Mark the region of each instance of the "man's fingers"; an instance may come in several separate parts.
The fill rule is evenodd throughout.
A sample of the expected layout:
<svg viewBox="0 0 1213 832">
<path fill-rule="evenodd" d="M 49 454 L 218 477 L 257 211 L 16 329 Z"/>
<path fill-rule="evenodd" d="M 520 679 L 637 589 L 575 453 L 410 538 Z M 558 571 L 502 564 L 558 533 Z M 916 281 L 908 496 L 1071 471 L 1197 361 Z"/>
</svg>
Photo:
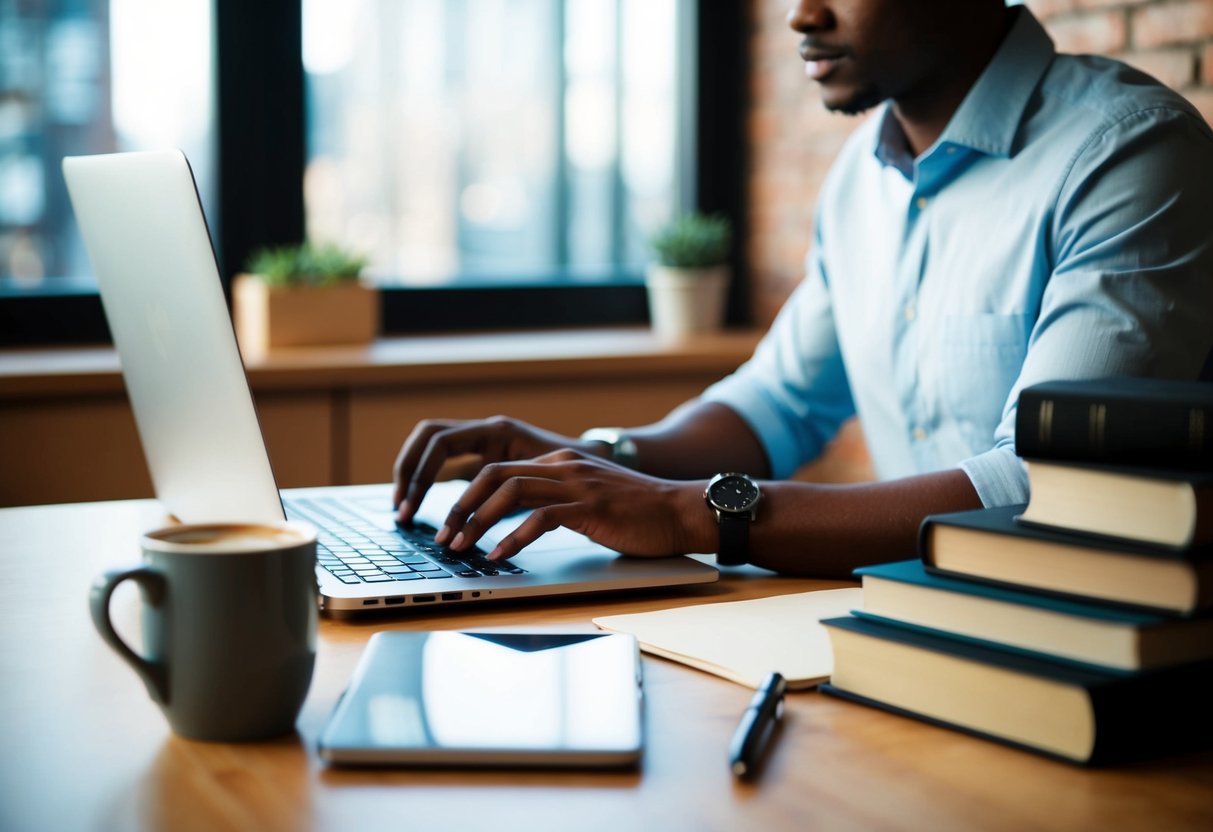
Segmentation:
<svg viewBox="0 0 1213 832">
<path fill-rule="evenodd" d="M 419 422 L 413 429 L 403 444 L 393 464 L 393 480 L 395 484 L 393 495 L 393 507 L 399 507 L 406 496 L 406 490 L 421 456 L 428 445 L 431 437 L 439 431 L 448 429 L 453 423 L 447 420 L 436 420 L 430 419 Z"/>
<path fill-rule="evenodd" d="M 470 486 L 448 515 L 445 526 L 436 537 L 437 542 L 444 543 L 453 536 L 451 548 L 461 550 L 476 543 L 485 533 L 503 518 L 520 508 L 532 508 L 561 502 L 567 499 L 567 486 L 561 482 L 538 476 L 511 476 L 503 481 L 481 480 L 475 493 Z"/>
<path fill-rule="evenodd" d="M 502 539 L 499 543 L 486 557 L 490 560 L 503 560 L 511 558 L 528 545 L 532 543 L 544 534 L 561 526 L 570 527 L 578 517 L 579 507 L 572 504 L 561 504 L 536 508 L 516 530 Z"/>
</svg>

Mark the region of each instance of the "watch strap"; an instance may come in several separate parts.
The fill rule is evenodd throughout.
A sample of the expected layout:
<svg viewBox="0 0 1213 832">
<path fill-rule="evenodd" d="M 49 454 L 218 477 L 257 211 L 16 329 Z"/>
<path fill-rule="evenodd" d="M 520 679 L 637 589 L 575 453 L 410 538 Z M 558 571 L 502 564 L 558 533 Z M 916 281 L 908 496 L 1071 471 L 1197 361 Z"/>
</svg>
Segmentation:
<svg viewBox="0 0 1213 832">
<path fill-rule="evenodd" d="M 717 563 L 721 565 L 730 566 L 742 565 L 748 562 L 748 541 L 751 522 L 751 515 L 747 513 L 743 514 L 731 514 L 723 512 L 718 512 L 719 534 L 719 546 L 717 556 Z"/>
</svg>

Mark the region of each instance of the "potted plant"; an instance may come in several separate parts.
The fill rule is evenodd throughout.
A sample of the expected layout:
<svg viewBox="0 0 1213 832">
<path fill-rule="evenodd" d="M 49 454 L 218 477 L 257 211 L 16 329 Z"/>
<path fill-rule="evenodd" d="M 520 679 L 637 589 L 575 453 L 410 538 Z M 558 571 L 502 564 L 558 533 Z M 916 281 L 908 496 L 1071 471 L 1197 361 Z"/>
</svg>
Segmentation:
<svg viewBox="0 0 1213 832">
<path fill-rule="evenodd" d="M 366 258 L 335 245 L 305 244 L 259 249 L 249 260 L 246 273 L 237 276 L 232 287 L 235 329 L 242 348 L 259 353 L 273 347 L 313 345 L 367 343 L 376 337 L 380 318 L 378 290 L 359 282 Z"/>
<path fill-rule="evenodd" d="M 722 216 L 693 212 L 677 218 L 657 231 L 649 240 L 655 258 L 646 272 L 646 285 L 653 328 L 660 335 L 675 338 L 719 329 L 723 325 L 730 271 L 728 264 L 732 235 L 729 220 Z"/>
</svg>

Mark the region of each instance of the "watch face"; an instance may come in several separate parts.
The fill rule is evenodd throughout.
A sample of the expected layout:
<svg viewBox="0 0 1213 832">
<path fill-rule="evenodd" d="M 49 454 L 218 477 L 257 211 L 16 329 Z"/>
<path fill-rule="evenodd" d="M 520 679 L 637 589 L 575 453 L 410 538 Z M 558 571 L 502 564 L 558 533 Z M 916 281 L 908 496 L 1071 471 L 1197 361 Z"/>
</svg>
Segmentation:
<svg viewBox="0 0 1213 832">
<path fill-rule="evenodd" d="M 713 505 L 721 510 L 737 512 L 750 510 L 759 497 L 759 490 L 756 484 L 747 477 L 736 475 L 730 475 L 721 478 L 712 483 L 708 490 L 708 498 Z"/>
</svg>

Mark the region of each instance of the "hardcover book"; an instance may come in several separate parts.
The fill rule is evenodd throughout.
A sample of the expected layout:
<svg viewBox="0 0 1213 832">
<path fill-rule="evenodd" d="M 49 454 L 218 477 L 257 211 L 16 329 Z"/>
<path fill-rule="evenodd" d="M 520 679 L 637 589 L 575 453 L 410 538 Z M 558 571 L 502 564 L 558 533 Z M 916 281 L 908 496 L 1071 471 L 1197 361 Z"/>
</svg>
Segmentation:
<svg viewBox="0 0 1213 832">
<path fill-rule="evenodd" d="M 835 670 L 825 692 L 1079 764 L 1103 764 L 1213 746 L 1213 720 L 1208 720 L 1208 703 L 1213 695 L 1213 662 L 1207 661 L 1132 674 L 1105 673 L 1016 654 L 853 617 L 823 620 L 832 640 Z"/>
<path fill-rule="evenodd" d="M 1085 533 L 1121 538 L 1177 548 L 1184 548 L 1213 541 L 1213 474 L 1144 468 L 1097 466 L 1080 463 L 1060 463 L 1029 459 L 1027 465 L 1031 496 L 1021 521 Z"/>
<path fill-rule="evenodd" d="M 927 630 L 936 634 L 979 641 L 989 647 L 1030 652 L 1042 657 L 1087 664 L 1124 672 L 1213 658 L 1213 617 L 1179 619 L 1163 614 L 1069 599 L 932 574 L 916 559 L 856 569 L 863 583 L 863 609 L 853 611 L 854 615 Z"/>
<path fill-rule="evenodd" d="M 1027 525 L 1016 521 L 1024 506 L 1009 506 L 927 516 L 920 528 L 919 551 L 927 570 L 1027 589 L 1052 592 L 1088 599 L 1150 608 L 1187 616 L 1213 605 L 1213 546 L 1207 545 L 1178 550 L 1118 540 L 1096 538 Z"/>
<path fill-rule="evenodd" d="M 1016 449 L 1021 456 L 1058 460 L 1079 460 L 1160 466 L 1197 470 L 1213 470 L 1213 383 L 1203 382 L 1122 377 L 1116 378 L 1043 382 L 1023 389 L 1019 395 L 1016 422 Z"/>
</svg>

